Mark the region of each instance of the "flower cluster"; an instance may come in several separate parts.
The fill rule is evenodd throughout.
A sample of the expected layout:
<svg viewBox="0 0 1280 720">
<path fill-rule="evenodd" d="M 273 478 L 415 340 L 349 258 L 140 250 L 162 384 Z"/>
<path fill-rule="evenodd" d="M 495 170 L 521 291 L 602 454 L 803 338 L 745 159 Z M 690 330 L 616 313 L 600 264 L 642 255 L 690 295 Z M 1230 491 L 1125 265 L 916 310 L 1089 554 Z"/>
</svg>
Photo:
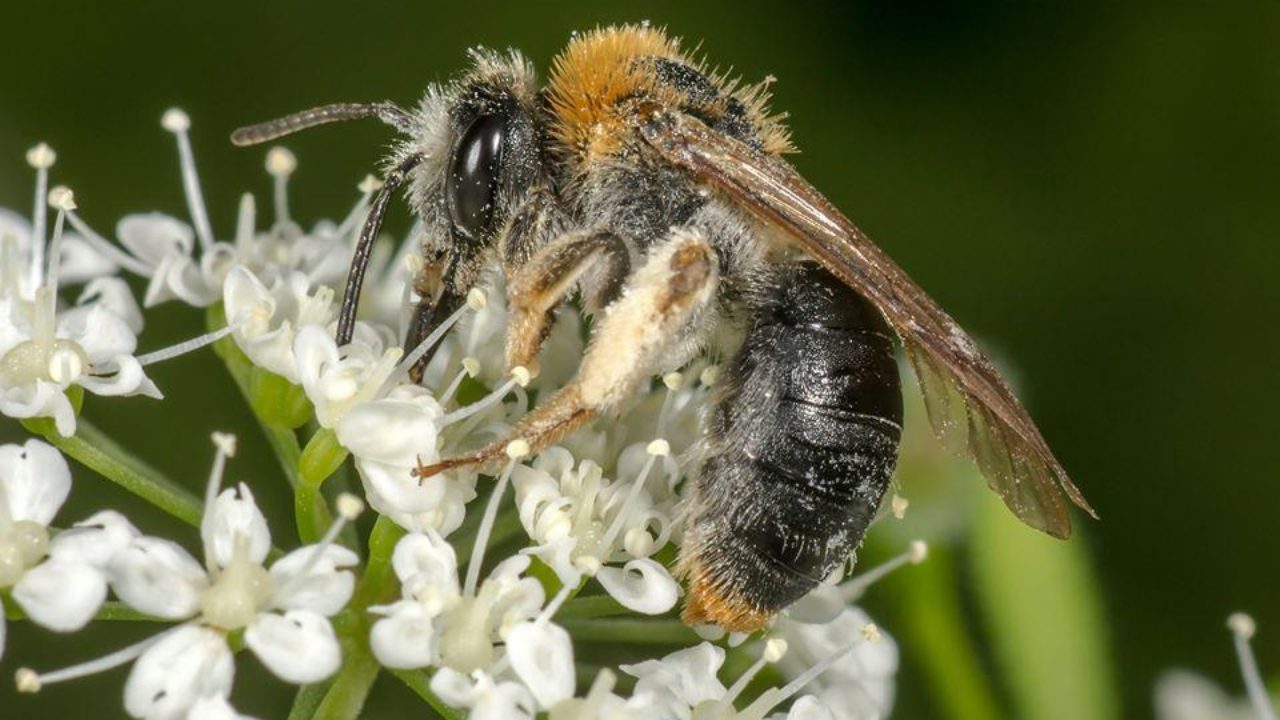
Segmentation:
<svg viewBox="0 0 1280 720">
<path fill-rule="evenodd" d="M 334 342 L 340 285 L 376 182 L 366 178 L 344 218 L 303 229 L 289 213 L 288 183 L 297 161 L 281 147 L 269 151 L 265 167 L 274 180 L 274 219 L 260 230 L 254 197 L 244 195 L 230 240 L 219 240 L 204 204 L 184 113 L 171 109 L 161 123 L 176 139 L 188 220 L 157 213 L 127 215 L 109 240 L 81 217 L 70 190 L 46 187 L 54 152 L 40 145 L 27 157 L 37 176 L 33 219 L 0 213 L 0 410 L 46 438 L 0 448 L 0 588 L 10 611 L 54 632 L 78 631 L 96 617 L 167 623 L 158 633 L 102 658 L 54 671 L 17 670 L 17 687 L 27 692 L 130 663 L 123 704 L 130 716 L 149 719 L 241 717 L 229 703 L 238 652 L 245 648 L 277 679 L 315 691 L 334 678 L 319 705 L 355 718 L 371 684 L 370 663 L 394 673 L 447 717 L 510 718 L 852 719 L 885 717 L 892 706 L 898 647 L 853 601 L 884 572 L 925 559 L 923 543 L 857 579 L 832 578 L 756 639 L 722 635 L 713 628 L 689 629 L 673 617 L 682 589 L 670 570 L 682 532 L 681 493 L 717 366 L 702 363 L 658 379 L 615 420 L 597 422 L 535 456 L 521 439 L 507 445 L 507 463 L 493 479 L 460 467 L 423 481 L 411 471 L 504 438 L 537 394 L 554 390 L 568 378 L 585 348 L 580 316 L 564 312 L 543 351 L 540 375 L 503 366 L 504 291 L 498 278 L 487 282 L 417 350 L 401 351 L 418 228 L 405 241 L 376 253 L 362 315 L 348 344 Z M 250 481 L 223 486 L 236 438 L 216 433 L 214 457 L 202 500 L 101 439 L 77 413 L 83 396 L 160 395 L 144 367 L 213 344 L 272 440 L 293 484 L 300 548 L 277 550 Z M 59 449 L 195 528 L 180 541 L 145 535 L 118 512 L 106 510 L 66 527 L 52 524 L 71 487 L 71 470 Z M 145 309 L 171 300 L 206 309 L 208 331 L 170 348 L 136 354 Z M 588 687 L 580 688 L 575 648 L 584 641 L 630 647 L 628 660 L 665 645 L 660 657 L 597 669 Z M 336 490 L 331 478 L 349 461 L 365 498 Z M 439 339 L 421 382 L 409 381 L 409 368 Z M 85 287 L 72 303 L 59 295 L 74 282 Z M 125 277 L 145 285 L 140 308 Z M 722 680 L 729 657 L 747 669 Z M 634 642 L 636 632 L 661 635 L 664 643 Z M 373 524 L 355 522 L 366 504 L 376 513 Z M 759 692 L 764 675 L 779 686 Z"/>
</svg>

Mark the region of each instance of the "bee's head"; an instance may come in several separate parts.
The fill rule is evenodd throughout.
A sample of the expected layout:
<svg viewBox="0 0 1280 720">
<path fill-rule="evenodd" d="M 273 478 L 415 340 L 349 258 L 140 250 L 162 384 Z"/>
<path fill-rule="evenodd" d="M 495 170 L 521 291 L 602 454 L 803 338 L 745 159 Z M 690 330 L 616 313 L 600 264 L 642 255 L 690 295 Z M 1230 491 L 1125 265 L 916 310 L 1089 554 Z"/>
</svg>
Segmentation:
<svg viewBox="0 0 1280 720">
<path fill-rule="evenodd" d="M 467 285 L 476 280 L 469 268 L 461 266 L 477 261 L 486 249 L 499 246 L 509 222 L 543 180 L 537 86 L 532 66 L 517 52 L 502 54 L 484 50 L 471 51 L 472 69 L 447 86 L 431 86 L 413 116 L 408 140 L 397 149 L 397 159 L 418 155 L 424 159 L 412 173 L 412 200 L 425 225 L 424 250 L 429 261 L 433 255 L 448 254 L 458 266 L 455 271 Z"/>
<path fill-rule="evenodd" d="M 500 247 L 512 219 L 543 180 L 538 90 L 532 66 L 518 52 L 471 51 L 472 68 L 451 83 L 431 86 L 417 108 L 409 112 L 389 102 L 363 104 L 345 103 L 320 107 L 235 131 L 231 141 L 240 146 L 259 144 L 315 125 L 373 116 L 400 130 L 403 136 L 388 160 L 385 186 L 375 199 L 355 253 L 338 325 L 338 343 L 349 342 L 364 272 L 392 192 L 408 183 L 412 205 L 422 221 L 421 268 L 413 282 L 419 301 L 405 342 L 411 347 L 459 305 L 466 292 L 477 283 L 489 250 Z"/>
</svg>

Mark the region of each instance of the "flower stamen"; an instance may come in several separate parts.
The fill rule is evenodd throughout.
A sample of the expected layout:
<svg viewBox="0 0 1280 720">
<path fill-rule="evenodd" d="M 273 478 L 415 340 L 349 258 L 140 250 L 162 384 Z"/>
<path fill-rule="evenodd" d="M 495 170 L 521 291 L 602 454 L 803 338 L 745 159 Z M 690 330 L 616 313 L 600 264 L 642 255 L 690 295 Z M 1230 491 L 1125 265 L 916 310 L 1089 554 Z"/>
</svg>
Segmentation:
<svg viewBox="0 0 1280 720">
<path fill-rule="evenodd" d="M 234 457 L 236 450 L 236 435 L 227 433 L 215 432 L 210 436 L 216 449 L 215 455 L 206 487 L 204 511 L 204 516 L 207 520 L 213 517 L 212 511 L 218 495 L 223 477 L 227 458 Z M 214 550 L 212 543 L 206 543 L 204 549 L 206 570 L 212 575 L 216 573 L 217 565 L 213 554 Z"/>
<path fill-rule="evenodd" d="M 780 638 L 771 638 L 766 641 L 764 651 L 761 658 L 754 663 L 744 672 L 737 679 L 721 698 L 717 701 L 710 714 L 710 718 L 718 718 L 728 711 L 732 710 L 734 702 L 745 689 L 752 679 L 762 670 L 764 666 L 781 660 L 787 651 L 787 642 Z"/>
<path fill-rule="evenodd" d="M 512 369 L 510 379 L 481 399 L 443 416 L 440 421 L 440 426 L 445 427 L 456 423 L 478 413 L 486 411 L 500 403 L 514 389 L 518 386 L 523 388 L 531 381 L 531 375 L 528 369 L 522 366 L 518 366 Z"/>
<path fill-rule="evenodd" d="M 488 502 L 477 533 L 471 557 L 469 561 L 463 589 L 463 598 L 474 598 L 485 551 L 496 519 L 497 511 L 515 466 L 519 459 L 529 454 L 530 448 L 526 441 L 517 439 L 508 444 L 507 451 L 509 460 L 499 478 Z"/>
<path fill-rule="evenodd" d="M 1261 720 L 1277 720 L 1277 715 L 1261 677 L 1257 662 L 1252 650 L 1250 641 L 1256 632 L 1256 624 L 1251 616 L 1238 612 L 1230 615 L 1226 623 L 1233 635 L 1235 649 L 1248 696 L 1256 712 Z"/>
<path fill-rule="evenodd" d="M 171 108 L 164 113 L 161 122 L 162 127 L 175 135 L 178 147 L 184 191 L 196 234 L 204 251 L 208 251 L 214 243 L 213 235 L 204 200 L 189 138 L 190 118 L 185 112 L 177 108 Z"/>
<path fill-rule="evenodd" d="M 297 167 L 297 160 L 293 153 L 283 147 L 276 146 L 270 149 L 267 154 L 265 162 L 266 171 L 273 177 L 273 191 L 276 220 L 277 225 L 290 222 L 290 217 L 288 201 L 288 180 Z"/>
<path fill-rule="evenodd" d="M 47 219 L 46 200 L 48 181 L 48 170 L 56 162 L 56 154 L 46 143 L 39 143 L 27 152 L 26 157 L 28 164 L 36 170 L 36 187 L 35 191 L 29 275 L 30 287 L 37 287 L 41 281 L 40 274 L 44 266 L 45 238 Z"/>
<path fill-rule="evenodd" d="M 670 447 L 666 440 L 659 438 L 650 442 L 646 449 L 648 458 L 631 486 L 624 502 L 618 511 L 612 523 L 602 538 L 601 545 L 600 562 L 607 562 L 608 558 L 612 553 L 614 543 L 629 517 L 631 510 L 645 485 L 648 476 L 658 458 L 670 454 Z"/>
<path fill-rule="evenodd" d="M 148 649 L 170 634 L 184 626 L 177 626 L 97 659 L 47 673 L 38 673 L 30 668 L 19 668 L 15 674 L 15 685 L 20 693 L 37 693 L 46 685 L 62 682 L 100 673 L 128 663 L 138 658 Z"/>
<path fill-rule="evenodd" d="M 841 594 L 846 603 L 853 602 L 862 596 L 870 586 L 877 582 L 896 570 L 907 565 L 918 565 L 926 559 L 928 551 L 927 544 L 921 540 L 911 541 L 906 551 L 850 580 L 840 585 Z"/>
<path fill-rule="evenodd" d="M 143 354 L 136 357 L 137 361 L 143 367 L 175 358 L 206 347 L 231 334 L 238 326 L 235 322 L 224 327 L 178 343 L 173 345 Z"/>
</svg>

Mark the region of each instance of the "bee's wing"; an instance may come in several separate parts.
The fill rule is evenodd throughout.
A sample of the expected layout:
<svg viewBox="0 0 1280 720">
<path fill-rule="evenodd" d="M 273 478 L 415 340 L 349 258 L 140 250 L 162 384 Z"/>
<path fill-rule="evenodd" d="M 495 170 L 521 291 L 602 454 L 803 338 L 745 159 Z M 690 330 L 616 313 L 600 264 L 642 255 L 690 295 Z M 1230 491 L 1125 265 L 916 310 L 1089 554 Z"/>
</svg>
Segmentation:
<svg viewBox="0 0 1280 720">
<path fill-rule="evenodd" d="M 992 487 L 1023 522 L 1058 537 L 1068 537 L 1072 525 L 1061 492 L 1079 507 L 1097 516 L 1053 455 L 1031 418 L 991 363 L 962 328 L 873 243 L 785 161 L 718 132 L 693 117 L 658 110 L 638 120 L 640 133 L 662 156 L 727 194 L 745 209 L 782 232 L 844 282 L 873 302 L 898 334 L 918 378 L 935 432 L 951 447 L 965 447 Z"/>
</svg>

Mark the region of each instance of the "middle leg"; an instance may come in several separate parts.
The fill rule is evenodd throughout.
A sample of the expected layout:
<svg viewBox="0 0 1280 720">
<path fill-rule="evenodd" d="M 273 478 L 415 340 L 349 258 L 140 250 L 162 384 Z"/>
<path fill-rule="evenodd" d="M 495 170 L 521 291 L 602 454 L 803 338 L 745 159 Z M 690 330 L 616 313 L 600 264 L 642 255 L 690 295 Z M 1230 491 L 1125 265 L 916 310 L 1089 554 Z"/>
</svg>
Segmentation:
<svg viewBox="0 0 1280 720">
<path fill-rule="evenodd" d="M 516 439 L 526 441 L 534 454 L 549 446 L 599 414 L 616 409 L 656 372 L 670 365 L 675 349 L 691 347 L 715 296 L 719 280 L 719 262 L 712 247 L 700 229 L 676 228 L 656 246 L 628 281 L 616 300 L 605 309 L 574 379 L 519 421 L 507 436 L 475 453 L 417 469 L 414 474 L 421 478 L 458 466 L 484 467 L 504 458 L 508 445 Z"/>
</svg>

